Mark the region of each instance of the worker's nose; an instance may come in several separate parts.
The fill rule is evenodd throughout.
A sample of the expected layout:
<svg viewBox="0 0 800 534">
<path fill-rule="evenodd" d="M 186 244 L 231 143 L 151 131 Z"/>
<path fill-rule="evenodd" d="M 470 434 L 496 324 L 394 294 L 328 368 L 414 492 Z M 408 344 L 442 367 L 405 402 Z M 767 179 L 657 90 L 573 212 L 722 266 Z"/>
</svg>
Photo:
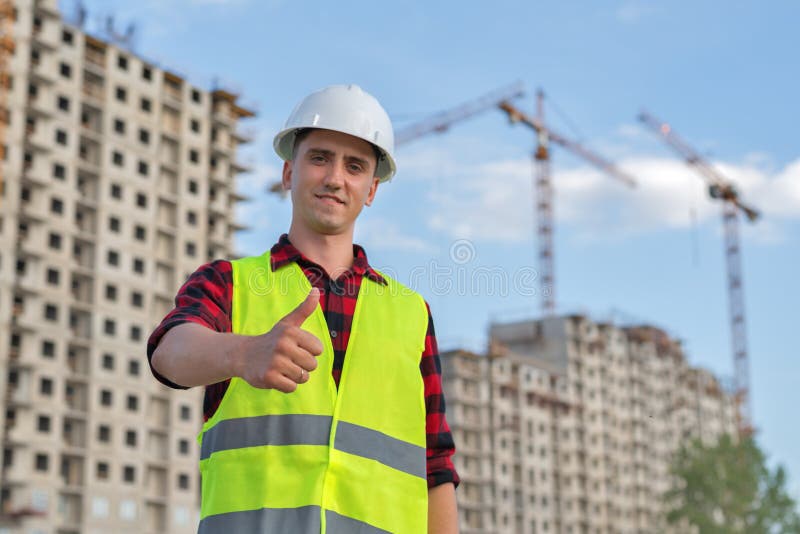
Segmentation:
<svg viewBox="0 0 800 534">
<path fill-rule="evenodd" d="M 343 162 L 336 161 L 331 165 L 329 166 L 323 182 L 325 186 L 334 189 L 342 188 L 345 178 L 345 170 Z"/>
</svg>

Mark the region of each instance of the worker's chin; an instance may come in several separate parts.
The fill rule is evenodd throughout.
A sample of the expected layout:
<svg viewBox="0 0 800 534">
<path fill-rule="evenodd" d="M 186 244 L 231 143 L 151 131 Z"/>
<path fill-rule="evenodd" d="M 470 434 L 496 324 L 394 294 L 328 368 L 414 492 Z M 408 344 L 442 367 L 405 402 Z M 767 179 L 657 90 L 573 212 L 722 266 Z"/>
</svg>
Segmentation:
<svg viewBox="0 0 800 534">
<path fill-rule="evenodd" d="M 316 232 L 322 235 L 338 235 L 347 231 L 351 226 L 342 221 L 334 220 L 320 220 L 312 227 Z"/>
</svg>

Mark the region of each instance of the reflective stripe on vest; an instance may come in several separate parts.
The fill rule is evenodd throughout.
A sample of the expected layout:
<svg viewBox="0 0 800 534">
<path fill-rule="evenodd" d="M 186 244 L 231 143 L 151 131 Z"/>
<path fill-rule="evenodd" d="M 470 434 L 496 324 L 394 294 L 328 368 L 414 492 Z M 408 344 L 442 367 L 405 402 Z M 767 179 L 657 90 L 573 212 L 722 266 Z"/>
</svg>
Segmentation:
<svg viewBox="0 0 800 534">
<path fill-rule="evenodd" d="M 213 453 L 225 450 L 268 445 L 328 445 L 331 429 L 332 417 L 301 414 L 271 415 L 225 420 L 208 430 L 203 438 L 201 459 L 207 459 Z M 334 445 L 336 449 L 352 454 L 372 459 L 403 472 L 426 479 L 425 449 L 391 437 L 371 429 L 346 422 L 339 421 Z"/>
<path fill-rule="evenodd" d="M 296 534 L 317 533 L 321 531 L 320 507 L 314 506 L 306 506 L 301 508 L 249 510 L 245 511 L 225 513 L 206 517 L 200 524 L 197 534 L 211 534 L 222 532 L 229 534 L 252 533 L 289 533 Z M 351 518 L 339 515 L 327 509 L 325 513 L 326 533 L 331 534 L 384 534 L 389 532 Z"/>
<path fill-rule="evenodd" d="M 333 350 L 323 312 L 319 306 L 301 327 L 321 339 L 325 350 L 317 358 L 318 368 L 291 394 L 253 388 L 241 379 L 233 378 L 218 409 L 201 431 L 202 504 L 200 533 L 237 532 L 358 533 L 398 532 L 427 533 L 426 445 L 424 387 L 419 368 L 427 327 L 427 312 L 422 297 L 388 277 L 386 287 L 364 277 L 358 297 L 338 391 L 331 375 Z M 272 273 L 268 254 L 233 261 L 232 332 L 247 335 L 262 335 L 306 298 L 311 286 L 300 268 L 293 262 Z"/>
</svg>

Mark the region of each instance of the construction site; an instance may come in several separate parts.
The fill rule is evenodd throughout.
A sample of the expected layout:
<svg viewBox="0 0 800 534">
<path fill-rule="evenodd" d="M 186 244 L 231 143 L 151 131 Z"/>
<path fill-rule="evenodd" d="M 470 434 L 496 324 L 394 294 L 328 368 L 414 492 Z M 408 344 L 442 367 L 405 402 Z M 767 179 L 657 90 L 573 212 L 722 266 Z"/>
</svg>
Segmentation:
<svg viewBox="0 0 800 534">
<path fill-rule="evenodd" d="M 0 533 L 63 534 L 118 532 L 181 533 L 197 532 L 201 486 L 197 434 L 202 425 L 203 388 L 181 391 L 164 387 L 152 378 L 143 348 L 149 333 L 172 308 L 175 293 L 198 265 L 215 259 L 237 257 L 236 234 L 249 228 L 236 217 L 237 205 L 261 196 L 276 199 L 287 194 L 273 176 L 258 191 L 243 191 L 241 178 L 255 171 L 240 155 L 255 136 L 245 128 L 258 114 L 234 89 L 204 86 L 131 50 L 123 32 L 90 33 L 80 14 L 67 20 L 55 0 L 0 0 L 0 377 L 2 464 L 0 471 Z M 549 125 L 546 93 L 517 82 L 430 115 L 395 131 L 396 146 L 439 138 L 476 116 L 492 113 L 528 139 L 537 280 L 534 317 L 488 323 L 485 350 L 450 346 L 440 354 L 447 415 L 457 449 L 454 461 L 461 480 L 457 492 L 460 533 L 543 534 L 686 532 L 665 523 L 663 495 L 674 486 L 670 465 L 680 446 L 696 438 L 711 444 L 724 434 L 748 439 L 757 433 L 752 403 L 740 222 L 757 223 L 761 214 L 726 175 L 669 124 L 642 110 L 637 117 L 641 128 L 691 171 L 723 215 L 717 254 L 723 254 L 727 309 L 715 311 L 728 326 L 730 380 L 692 362 L 683 341 L 663 327 L 645 322 L 606 321 L 586 314 L 564 312 L 558 300 L 555 195 L 558 189 L 552 155 L 564 151 L 633 197 L 643 180 L 580 140 Z M 525 100 L 535 102 L 534 113 L 525 112 Z"/>
</svg>

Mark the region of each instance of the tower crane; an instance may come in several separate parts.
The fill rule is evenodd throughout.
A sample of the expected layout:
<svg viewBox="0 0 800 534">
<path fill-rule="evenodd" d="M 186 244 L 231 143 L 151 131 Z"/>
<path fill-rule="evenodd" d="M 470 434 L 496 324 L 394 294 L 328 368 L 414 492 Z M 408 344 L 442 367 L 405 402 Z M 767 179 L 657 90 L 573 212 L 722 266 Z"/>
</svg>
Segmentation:
<svg viewBox="0 0 800 534">
<path fill-rule="evenodd" d="M 436 133 L 444 133 L 455 123 L 463 121 L 500 104 L 524 95 L 524 86 L 520 81 L 509 86 L 492 91 L 478 98 L 455 107 L 438 113 L 417 123 L 398 131 L 395 136 L 395 146 L 401 146 L 426 135 Z M 281 181 L 277 181 L 269 186 L 269 192 L 286 196 Z"/>
<path fill-rule="evenodd" d="M 724 231 L 724 242 L 726 258 L 732 348 L 734 364 L 734 391 L 737 404 L 737 423 L 739 435 L 748 436 L 753 433 L 750 395 L 749 390 L 749 368 L 742 273 L 742 265 L 738 221 L 739 211 L 753 224 L 760 216 L 759 211 L 743 202 L 735 186 L 673 131 L 670 125 L 657 119 L 645 111 L 639 114 L 639 120 L 656 133 L 685 160 L 687 164 L 697 170 L 708 185 L 709 197 L 723 202 L 722 211 Z"/>
<path fill-rule="evenodd" d="M 550 142 L 558 145 L 587 161 L 610 176 L 631 187 L 637 186 L 635 179 L 619 169 L 615 165 L 578 143 L 567 138 L 544 124 L 544 92 L 540 89 L 537 93 L 537 117 L 532 117 L 524 113 L 507 101 L 499 103 L 500 109 L 505 112 L 512 123 L 521 122 L 535 131 L 537 138 L 537 146 L 533 155 L 535 174 L 537 224 L 539 251 L 540 289 L 542 296 L 542 310 L 544 315 L 551 316 L 555 314 L 555 300 L 553 246 L 553 189 L 550 170 Z"/>
<path fill-rule="evenodd" d="M 403 145 L 431 133 L 442 133 L 447 131 L 452 124 L 463 121 L 476 115 L 501 103 L 524 95 L 524 86 L 520 81 L 512 85 L 490 92 L 474 100 L 462 104 L 454 108 L 440 112 L 420 122 L 398 131 L 395 140 L 395 145 Z"/>
</svg>

